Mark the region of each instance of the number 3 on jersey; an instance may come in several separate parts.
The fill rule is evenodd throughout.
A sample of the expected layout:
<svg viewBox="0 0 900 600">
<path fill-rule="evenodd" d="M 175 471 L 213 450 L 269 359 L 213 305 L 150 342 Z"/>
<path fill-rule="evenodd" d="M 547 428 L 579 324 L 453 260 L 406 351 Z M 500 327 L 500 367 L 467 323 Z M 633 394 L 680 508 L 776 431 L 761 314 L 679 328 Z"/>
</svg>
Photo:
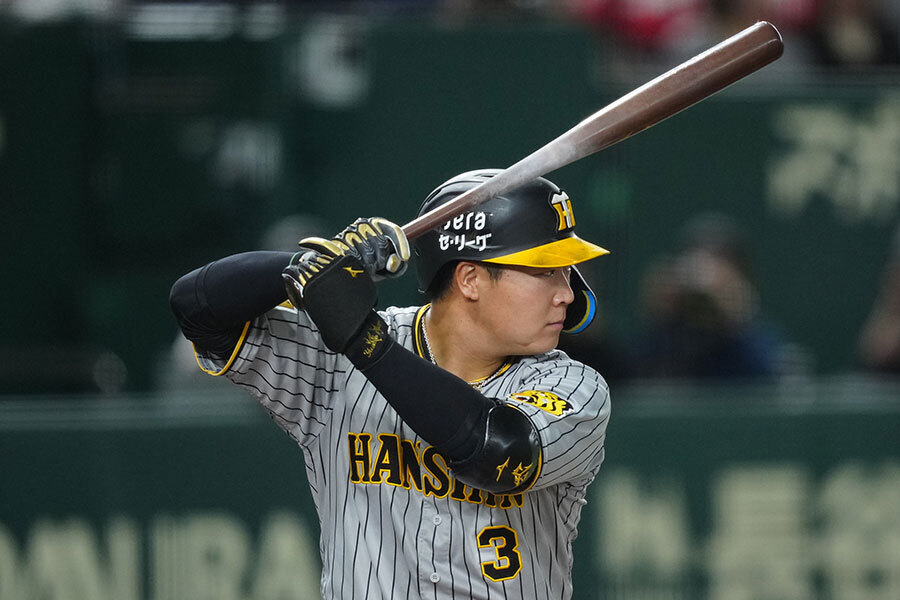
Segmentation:
<svg viewBox="0 0 900 600">
<path fill-rule="evenodd" d="M 518 543 L 516 531 L 506 526 L 490 526 L 484 528 L 477 536 L 478 548 L 493 548 L 495 553 L 494 560 L 485 561 L 481 563 L 481 568 L 484 575 L 494 581 L 508 580 L 517 576 L 521 570 L 522 565 L 521 556 L 517 548 Z"/>
</svg>

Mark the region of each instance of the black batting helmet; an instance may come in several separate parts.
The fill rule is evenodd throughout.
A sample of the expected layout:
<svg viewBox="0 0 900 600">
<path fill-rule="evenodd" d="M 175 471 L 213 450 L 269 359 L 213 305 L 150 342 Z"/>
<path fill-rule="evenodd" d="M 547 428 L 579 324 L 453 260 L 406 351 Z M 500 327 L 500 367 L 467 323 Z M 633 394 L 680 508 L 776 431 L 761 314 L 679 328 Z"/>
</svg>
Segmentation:
<svg viewBox="0 0 900 600">
<path fill-rule="evenodd" d="M 537 178 L 517 188 L 490 199 L 415 239 L 412 243 L 417 262 L 420 290 L 427 290 L 438 271 L 447 263 L 460 260 L 486 262 L 495 264 L 553 268 L 571 266 L 607 253 L 605 249 L 580 238 L 574 234 L 575 219 L 571 200 L 558 186 L 543 178 Z M 576 300 L 568 307 L 564 328 L 566 333 L 577 333 L 585 329 L 593 318 L 596 308 L 596 299 L 580 273 L 573 266 L 571 283 Z M 464 173 L 450 179 L 434 190 L 424 201 L 418 212 L 420 216 L 449 201 L 498 173 L 499 169 L 484 169 Z"/>
</svg>

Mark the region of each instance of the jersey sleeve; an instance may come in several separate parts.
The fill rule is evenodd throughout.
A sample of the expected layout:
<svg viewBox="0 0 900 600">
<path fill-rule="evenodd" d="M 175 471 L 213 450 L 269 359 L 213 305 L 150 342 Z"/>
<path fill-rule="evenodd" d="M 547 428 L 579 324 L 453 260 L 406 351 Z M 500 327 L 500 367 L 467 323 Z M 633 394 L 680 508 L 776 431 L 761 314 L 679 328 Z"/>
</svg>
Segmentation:
<svg viewBox="0 0 900 600">
<path fill-rule="evenodd" d="M 546 360 L 524 366 L 520 371 L 520 377 L 505 402 L 524 412 L 534 424 L 540 438 L 542 449 L 542 458 L 538 477 L 531 488 L 536 489 L 567 482 L 580 483 L 590 482 L 596 475 L 604 459 L 606 430 L 610 415 L 610 399 L 608 387 L 603 378 L 591 367 L 570 359 L 560 352 Z"/>
<path fill-rule="evenodd" d="M 352 367 L 346 358 L 327 349 L 323 343 L 317 329 L 304 312 L 295 309 L 286 302 L 248 323 L 232 355 L 225 360 L 197 354 L 201 368 L 214 375 L 223 375 L 258 399 L 278 425 L 303 447 L 311 444 L 330 418 L 334 407 L 334 395 L 342 386 L 348 369 Z"/>
</svg>

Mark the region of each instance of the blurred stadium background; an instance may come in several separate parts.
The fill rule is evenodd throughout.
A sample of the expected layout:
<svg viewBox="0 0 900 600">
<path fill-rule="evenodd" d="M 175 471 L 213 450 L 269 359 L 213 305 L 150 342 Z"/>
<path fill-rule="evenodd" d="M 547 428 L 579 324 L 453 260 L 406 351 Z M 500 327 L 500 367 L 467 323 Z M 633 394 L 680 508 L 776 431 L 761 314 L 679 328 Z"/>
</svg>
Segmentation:
<svg viewBox="0 0 900 600">
<path fill-rule="evenodd" d="M 6 226 L 0 244 L 0 600 L 297 600 L 317 597 L 318 531 L 299 452 L 251 400 L 197 370 L 168 310 L 167 291 L 178 276 L 222 255 L 252 249 L 288 249 L 306 232 L 331 233 L 358 216 L 380 215 L 405 224 L 432 187 L 464 169 L 509 165 L 624 93 L 761 18 L 773 22 L 784 35 L 786 54 L 775 64 L 647 132 L 550 175 L 576 200 L 579 233 L 613 251 L 585 270 L 602 303 L 598 323 L 566 349 L 609 377 L 614 405 L 605 465 L 589 496 L 576 546 L 575 597 L 611 600 L 897 600 L 900 596 L 900 127 L 900 6 L 890 0 L 373 0 L 369 2 L 131 2 L 124 0 L 0 0 L 0 199 Z M 380 304 L 419 304 L 413 275 L 382 286 Z M 710 331 L 726 322 L 747 335 L 745 346 L 727 346 Z"/>
</svg>

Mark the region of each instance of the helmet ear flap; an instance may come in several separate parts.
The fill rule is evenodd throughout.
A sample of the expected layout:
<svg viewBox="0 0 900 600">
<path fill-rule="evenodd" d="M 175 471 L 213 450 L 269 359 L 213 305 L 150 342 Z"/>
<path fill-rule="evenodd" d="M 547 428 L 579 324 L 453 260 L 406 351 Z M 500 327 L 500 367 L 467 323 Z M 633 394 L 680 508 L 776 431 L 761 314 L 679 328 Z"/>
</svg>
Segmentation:
<svg viewBox="0 0 900 600">
<path fill-rule="evenodd" d="M 563 332 L 570 334 L 580 333 L 590 325 L 596 313 L 597 303 L 595 295 L 576 267 L 572 266 L 571 270 L 570 285 L 574 294 L 574 301 L 568 306 L 563 325 Z"/>
</svg>

